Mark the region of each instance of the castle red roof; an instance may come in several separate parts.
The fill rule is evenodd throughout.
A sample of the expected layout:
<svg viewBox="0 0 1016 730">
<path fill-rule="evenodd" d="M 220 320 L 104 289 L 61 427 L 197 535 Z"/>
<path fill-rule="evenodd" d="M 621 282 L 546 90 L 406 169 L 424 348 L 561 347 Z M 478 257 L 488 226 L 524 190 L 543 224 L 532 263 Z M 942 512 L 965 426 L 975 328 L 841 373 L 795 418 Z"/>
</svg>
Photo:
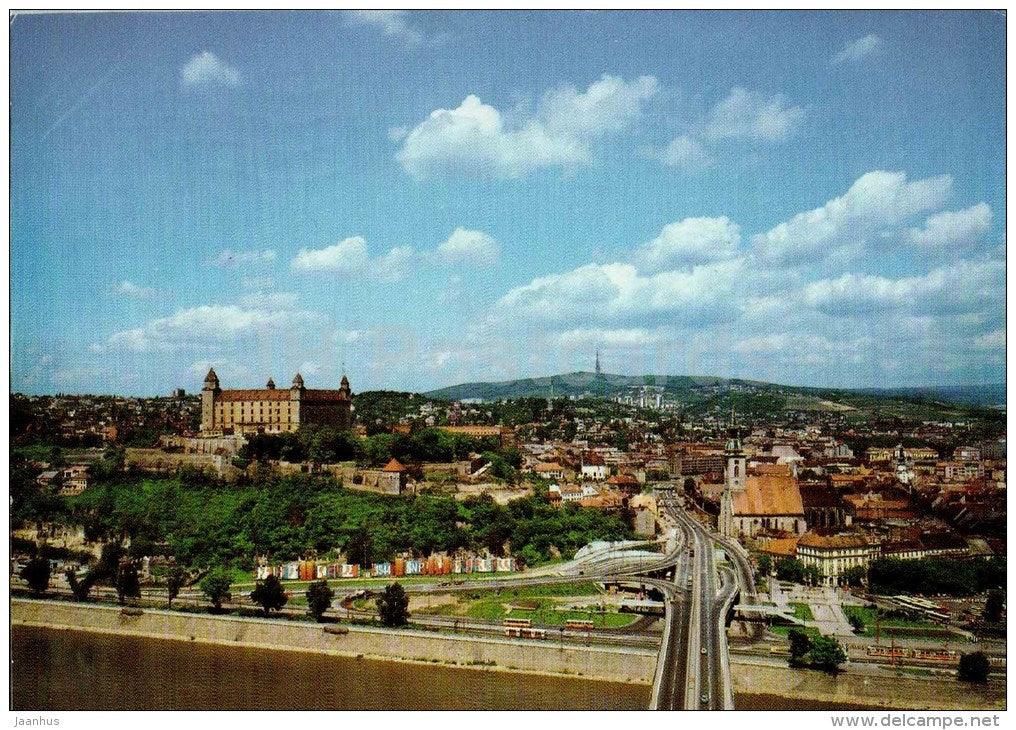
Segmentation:
<svg viewBox="0 0 1016 730">
<path fill-rule="evenodd" d="M 381 470 L 384 472 L 396 472 L 398 473 L 407 471 L 405 467 L 396 459 L 392 458 L 390 462 Z"/>
<path fill-rule="evenodd" d="M 291 390 L 265 389 L 239 389 L 237 390 L 224 390 L 219 393 L 218 400 L 227 402 L 246 401 L 291 401 Z M 347 401 L 348 397 L 344 391 L 338 390 L 312 390 L 308 389 L 301 392 L 300 402 L 321 403 Z"/>
</svg>

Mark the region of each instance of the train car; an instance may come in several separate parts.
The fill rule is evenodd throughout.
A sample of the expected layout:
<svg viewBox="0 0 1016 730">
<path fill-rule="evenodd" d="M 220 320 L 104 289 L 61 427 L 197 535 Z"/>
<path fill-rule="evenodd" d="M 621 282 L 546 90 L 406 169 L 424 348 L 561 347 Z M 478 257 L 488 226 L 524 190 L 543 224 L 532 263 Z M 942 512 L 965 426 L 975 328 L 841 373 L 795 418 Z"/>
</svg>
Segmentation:
<svg viewBox="0 0 1016 730">
<path fill-rule="evenodd" d="M 937 649 L 928 649 L 916 648 L 911 651 L 911 657 L 918 660 L 945 663 L 953 663 L 959 660 L 957 652 L 953 650 Z"/>
<path fill-rule="evenodd" d="M 532 626 L 532 620 L 528 618 L 517 618 L 509 617 L 502 620 L 502 626 L 516 628 L 527 628 Z"/>
<path fill-rule="evenodd" d="M 519 627 L 509 627 L 505 629 L 505 636 L 508 637 L 520 638 L 539 639 L 546 639 L 546 631 L 542 629 Z"/>
<path fill-rule="evenodd" d="M 901 659 L 907 657 L 908 650 L 902 647 L 889 647 L 874 645 L 867 646 L 867 654 L 870 656 L 891 659 Z"/>
<path fill-rule="evenodd" d="M 590 631 L 594 629 L 594 623 L 592 620 L 582 619 L 568 619 L 565 624 L 565 628 L 571 630 Z"/>
</svg>

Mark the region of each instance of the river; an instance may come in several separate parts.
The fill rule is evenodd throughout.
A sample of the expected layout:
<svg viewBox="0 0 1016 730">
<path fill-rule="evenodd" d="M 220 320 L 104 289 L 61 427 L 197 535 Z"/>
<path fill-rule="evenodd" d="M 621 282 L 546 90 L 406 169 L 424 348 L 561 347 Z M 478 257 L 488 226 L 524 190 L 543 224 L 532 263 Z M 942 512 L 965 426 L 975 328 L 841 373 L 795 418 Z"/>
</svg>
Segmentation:
<svg viewBox="0 0 1016 730">
<path fill-rule="evenodd" d="M 11 628 L 11 708 L 15 710 L 639 710 L 649 706 L 649 686 L 430 665 L 412 664 L 287 651 L 281 651 L 17 626 Z M 763 694 L 737 696 L 738 709 L 838 709 L 846 706 L 787 699 Z"/>
</svg>

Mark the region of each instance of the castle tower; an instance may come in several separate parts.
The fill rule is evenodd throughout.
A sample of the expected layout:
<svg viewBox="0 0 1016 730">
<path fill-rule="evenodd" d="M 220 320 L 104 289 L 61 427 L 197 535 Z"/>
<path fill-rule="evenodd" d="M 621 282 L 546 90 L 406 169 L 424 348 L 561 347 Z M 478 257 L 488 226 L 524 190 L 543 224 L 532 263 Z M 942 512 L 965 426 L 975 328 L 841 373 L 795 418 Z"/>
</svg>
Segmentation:
<svg viewBox="0 0 1016 730">
<path fill-rule="evenodd" d="M 351 404 L 352 396 L 350 385 L 348 377 L 344 374 L 341 380 L 339 392 L 344 396 L 344 400 L 343 407 L 340 413 L 340 428 L 344 430 L 350 429 L 352 425 L 352 408 Z"/>
<path fill-rule="evenodd" d="M 273 378 L 269 378 L 268 382 L 267 380 L 266 388 L 270 390 L 274 390 L 276 389 L 276 385 Z"/>
<path fill-rule="evenodd" d="M 205 378 L 201 395 L 201 407 L 202 405 L 200 431 L 207 432 L 215 430 L 215 401 L 221 391 L 219 380 L 213 368 L 211 368 Z"/>
<path fill-rule="evenodd" d="M 297 372 L 292 382 L 290 390 L 290 418 L 293 423 L 298 424 L 303 423 L 300 402 L 304 396 L 305 387 L 303 379 L 299 372 Z"/>
</svg>

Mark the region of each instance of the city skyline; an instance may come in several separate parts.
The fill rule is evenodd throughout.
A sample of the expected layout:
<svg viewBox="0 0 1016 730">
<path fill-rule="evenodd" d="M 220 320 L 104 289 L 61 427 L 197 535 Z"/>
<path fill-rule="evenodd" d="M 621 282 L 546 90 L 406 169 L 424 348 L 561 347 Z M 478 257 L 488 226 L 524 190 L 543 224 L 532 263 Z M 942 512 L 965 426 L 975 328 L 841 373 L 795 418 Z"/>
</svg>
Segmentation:
<svg viewBox="0 0 1016 730">
<path fill-rule="evenodd" d="M 182 387 L 195 392 L 210 366 L 235 387 L 301 374 L 318 388 L 348 373 L 357 389 L 429 390 L 450 384 L 591 370 L 595 351 L 608 373 L 710 375 L 829 387 L 921 386 L 1005 382 L 1005 16 L 992 13 L 369 12 L 19 14 L 11 25 L 11 390 L 29 393 L 80 392 L 151 395 Z"/>
</svg>

